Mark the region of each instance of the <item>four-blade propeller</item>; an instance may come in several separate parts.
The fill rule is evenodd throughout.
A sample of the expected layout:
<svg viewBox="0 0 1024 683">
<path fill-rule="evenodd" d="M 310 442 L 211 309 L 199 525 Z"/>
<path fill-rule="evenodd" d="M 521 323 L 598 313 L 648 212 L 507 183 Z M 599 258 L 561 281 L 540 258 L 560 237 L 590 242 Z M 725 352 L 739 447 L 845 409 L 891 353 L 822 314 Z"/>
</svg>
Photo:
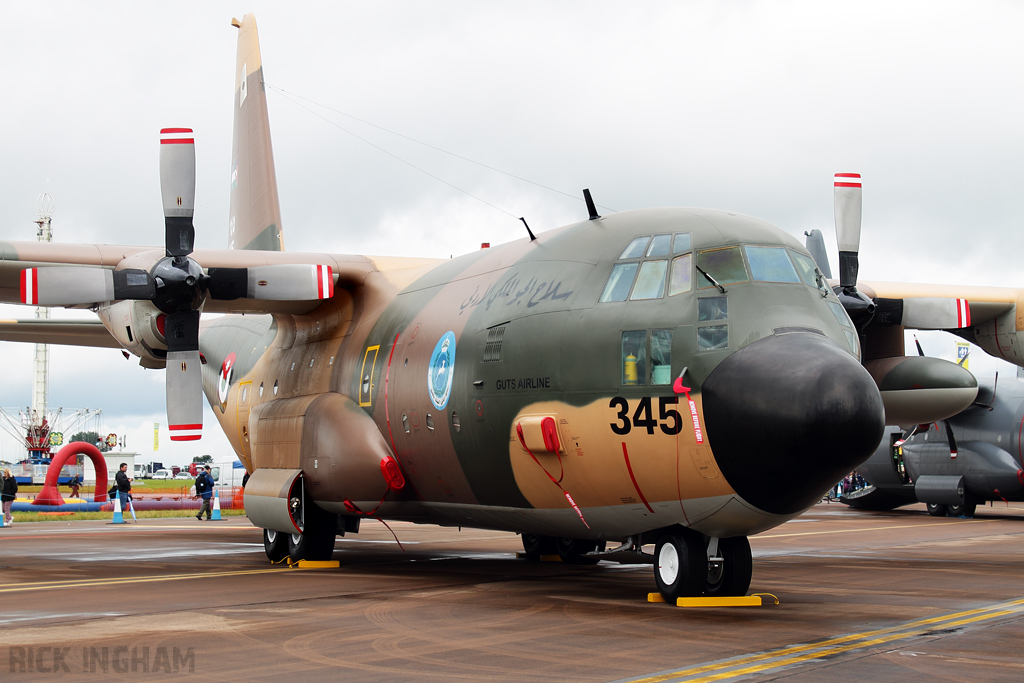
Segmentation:
<svg viewBox="0 0 1024 683">
<path fill-rule="evenodd" d="M 314 264 L 282 264 L 243 268 L 211 268 L 208 273 L 191 256 L 195 243 L 194 213 L 196 172 L 193 130 L 186 128 L 161 129 L 160 150 L 161 191 L 165 222 L 165 256 L 156 261 L 149 270 L 127 267 L 114 269 L 80 266 L 57 266 L 25 269 L 21 275 L 21 299 L 23 303 L 42 306 L 70 306 L 127 300 L 150 301 L 161 313 L 156 322 L 166 342 L 166 393 L 168 425 L 172 441 L 199 440 L 202 427 L 202 381 L 199 342 L 200 314 L 207 297 L 220 300 L 248 299 L 305 301 L 331 298 L 335 292 L 331 266 Z"/>
</svg>

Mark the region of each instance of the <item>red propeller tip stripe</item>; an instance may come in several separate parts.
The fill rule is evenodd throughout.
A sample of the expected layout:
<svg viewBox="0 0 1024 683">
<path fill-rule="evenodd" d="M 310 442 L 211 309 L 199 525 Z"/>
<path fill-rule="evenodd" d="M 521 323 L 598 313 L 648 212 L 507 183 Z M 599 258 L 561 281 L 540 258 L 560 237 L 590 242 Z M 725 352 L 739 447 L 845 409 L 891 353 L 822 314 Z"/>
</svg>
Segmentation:
<svg viewBox="0 0 1024 683">
<path fill-rule="evenodd" d="M 330 266 L 317 265 L 316 269 L 316 273 L 318 288 L 318 298 L 323 299 L 332 298 L 334 292 L 333 273 Z"/>
<path fill-rule="evenodd" d="M 161 137 L 160 144 L 194 144 L 193 130 L 189 128 L 165 128 L 160 131 Z"/>
<path fill-rule="evenodd" d="M 843 187 L 862 188 L 861 177 L 860 173 L 836 173 L 834 180 L 834 187 Z"/>
<path fill-rule="evenodd" d="M 169 429 L 171 433 L 170 437 L 172 441 L 186 441 L 199 440 L 201 437 L 202 424 L 187 424 L 183 425 L 169 425 Z"/>
<path fill-rule="evenodd" d="M 20 281 L 20 292 L 21 302 L 25 304 L 34 305 L 38 304 L 38 286 L 37 269 L 32 268 L 30 269 L 25 269 L 21 272 Z"/>
</svg>

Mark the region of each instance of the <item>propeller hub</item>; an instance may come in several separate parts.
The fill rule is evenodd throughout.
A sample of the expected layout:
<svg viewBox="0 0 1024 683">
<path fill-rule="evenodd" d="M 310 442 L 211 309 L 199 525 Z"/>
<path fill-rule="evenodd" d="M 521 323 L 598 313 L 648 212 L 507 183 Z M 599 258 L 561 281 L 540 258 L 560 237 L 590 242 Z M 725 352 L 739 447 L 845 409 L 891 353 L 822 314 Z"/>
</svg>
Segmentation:
<svg viewBox="0 0 1024 683">
<path fill-rule="evenodd" d="M 184 311 L 201 309 L 206 297 L 206 278 L 200 265 L 189 257 L 165 257 L 156 264 L 150 274 L 156 283 L 156 292 L 152 301 L 162 312 L 169 314 Z"/>
</svg>

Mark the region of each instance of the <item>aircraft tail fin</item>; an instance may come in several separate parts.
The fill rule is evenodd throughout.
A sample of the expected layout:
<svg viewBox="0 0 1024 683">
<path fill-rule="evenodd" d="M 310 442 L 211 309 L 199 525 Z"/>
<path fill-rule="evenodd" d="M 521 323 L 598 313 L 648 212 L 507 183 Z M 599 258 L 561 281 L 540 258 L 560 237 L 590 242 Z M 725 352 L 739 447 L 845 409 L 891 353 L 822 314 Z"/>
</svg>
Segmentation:
<svg viewBox="0 0 1024 683">
<path fill-rule="evenodd" d="M 229 247 L 233 249 L 284 251 L 279 204 L 256 19 L 253 14 L 246 14 L 241 21 L 232 18 L 232 25 L 239 29 L 237 50 L 232 152 L 229 226 Z"/>
</svg>

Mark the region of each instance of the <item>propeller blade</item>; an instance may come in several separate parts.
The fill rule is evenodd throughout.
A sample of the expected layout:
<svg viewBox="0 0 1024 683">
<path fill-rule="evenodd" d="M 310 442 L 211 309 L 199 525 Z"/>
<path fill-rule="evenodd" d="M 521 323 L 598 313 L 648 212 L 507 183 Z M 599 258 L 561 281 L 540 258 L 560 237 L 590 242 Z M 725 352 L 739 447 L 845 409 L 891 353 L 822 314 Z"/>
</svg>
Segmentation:
<svg viewBox="0 0 1024 683">
<path fill-rule="evenodd" d="M 166 128 L 161 130 L 160 167 L 161 190 L 165 220 L 165 243 L 166 255 L 171 257 L 186 256 L 193 251 L 195 234 L 193 223 L 195 196 L 195 148 L 192 128 Z"/>
<path fill-rule="evenodd" d="M 167 315 L 164 325 L 164 335 L 168 345 L 166 385 L 166 401 L 169 432 L 172 441 L 188 441 L 200 439 L 203 421 L 201 360 L 198 345 L 199 322 L 200 314 L 198 310 L 188 310 Z"/>
<path fill-rule="evenodd" d="M 20 277 L 21 302 L 28 305 L 47 306 L 65 306 L 106 302 L 115 300 L 113 271 L 103 268 L 54 266 L 56 267 L 29 268 L 22 271 Z"/>
<path fill-rule="evenodd" d="M 334 291 L 334 276 L 331 266 L 307 264 L 280 264 L 252 267 L 247 269 L 213 268 L 209 270 L 209 292 L 212 299 L 229 300 L 241 298 L 260 300 L 281 300 L 300 301 L 332 298 Z"/>
<path fill-rule="evenodd" d="M 840 285 L 844 288 L 856 286 L 859 267 L 858 255 L 861 232 L 862 194 L 861 175 L 856 173 L 836 173 L 834 179 L 834 204 L 835 222 L 839 256 Z"/>
<path fill-rule="evenodd" d="M 806 247 L 810 253 L 822 274 L 828 279 L 832 279 L 832 275 L 822 232 L 819 230 L 815 229 L 804 233 L 806 238 L 805 243 Z"/>
<path fill-rule="evenodd" d="M 948 420 L 944 420 L 945 429 L 950 450 L 950 458 L 956 458 L 958 454 L 957 445 L 951 426 Z"/>
<path fill-rule="evenodd" d="M 964 299 L 929 297 L 910 297 L 902 300 L 902 315 L 899 323 L 906 327 L 918 329 L 941 329 L 945 330 L 966 328 L 971 326 L 971 313 L 969 300 Z"/>
<path fill-rule="evenodd" d="M 914 339 L 917 350 L 918 350 L 919 356 L 923 356 L 922 357 L 926 355 L 924 352 L 922 347 L 916 335 L 914 335 Z"/>
</svg>

